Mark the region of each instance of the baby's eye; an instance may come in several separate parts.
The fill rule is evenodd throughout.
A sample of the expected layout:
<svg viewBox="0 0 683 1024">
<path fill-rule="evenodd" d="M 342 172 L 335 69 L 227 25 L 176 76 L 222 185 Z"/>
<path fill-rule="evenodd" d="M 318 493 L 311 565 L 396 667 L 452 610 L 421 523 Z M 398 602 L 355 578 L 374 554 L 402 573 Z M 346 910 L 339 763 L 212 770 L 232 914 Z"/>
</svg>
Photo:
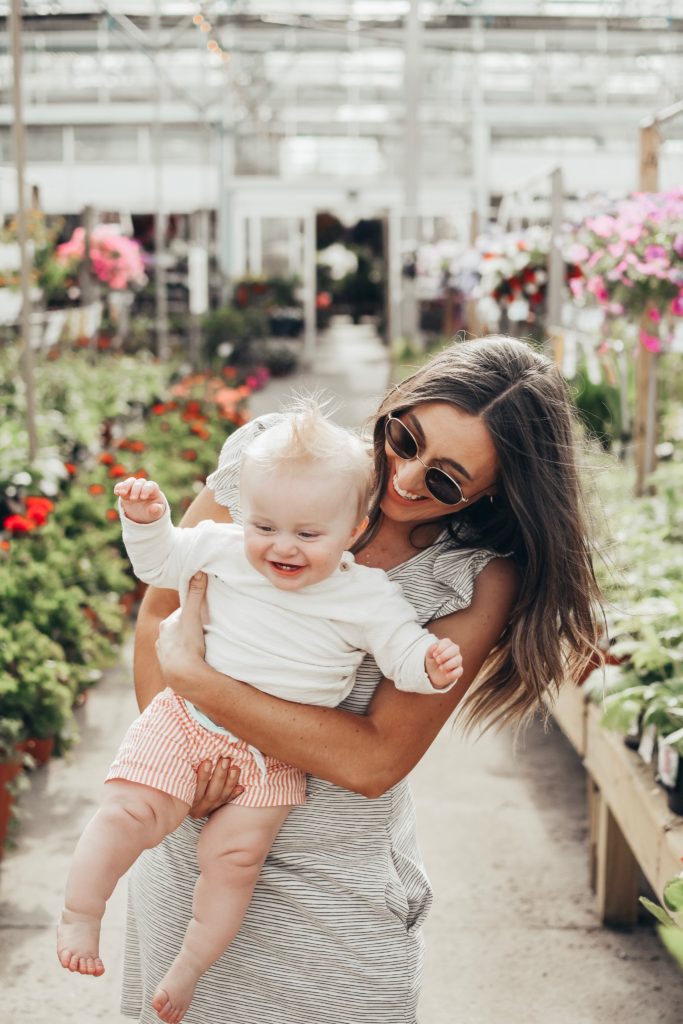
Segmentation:
<svg viewBox="0 0 683 1024">
<path fill-rule="evenodd" d="M 256 529 L 263 533 L 269 533 L 273 532 L 273 528 L 267 525 L 263 524 L 254 524 Z"/>
<path fill-rule="evenodd" d="M 313 539 L 317 539 L 320 535 L 317 533 L 306 531 L 299 532 L 299 537 L 305 540 Z"/>
</svg>

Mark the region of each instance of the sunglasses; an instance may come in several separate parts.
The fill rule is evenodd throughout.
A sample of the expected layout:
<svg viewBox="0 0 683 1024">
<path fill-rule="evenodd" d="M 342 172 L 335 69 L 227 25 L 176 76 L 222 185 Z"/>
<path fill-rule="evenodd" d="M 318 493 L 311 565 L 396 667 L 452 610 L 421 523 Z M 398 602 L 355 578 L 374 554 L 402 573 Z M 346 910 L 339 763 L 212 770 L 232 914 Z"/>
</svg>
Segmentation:
<svg viewBox="0 0 683 1024">
<path fill-rule="evenodd" d="M 424 481 L 429 493 L 438 501 L 446 505 L 455 505 L 461 503 L 466 503 L 470 500 L 464 496 L 460 484 L 443 470 L 425 464 L 418 454 L 418 443 L 412 433 L 402 421 L 390 414 L 385 421 L 385 437 L 389 446 L 399 459 L 406 461 L 418 460 L 425 469 Z"/>
</svg>

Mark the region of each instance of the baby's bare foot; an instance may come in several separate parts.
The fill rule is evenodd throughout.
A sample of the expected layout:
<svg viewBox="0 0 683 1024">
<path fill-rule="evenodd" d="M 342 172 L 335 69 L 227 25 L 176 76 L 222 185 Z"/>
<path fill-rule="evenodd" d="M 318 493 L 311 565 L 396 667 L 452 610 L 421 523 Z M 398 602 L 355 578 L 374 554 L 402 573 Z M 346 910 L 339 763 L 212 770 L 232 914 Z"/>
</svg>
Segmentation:
<svg viewBox="0 0 683 1024">
<path fill-rule="evenodd" d="M 94 915 L 80 914 L 64 909 L 57 927 L 57 955 L 62 966 L 72 972 L 98 977 L 106 971 L 99 955 L 99 947 L 100 919 Z"/>
<path fill-rule="evenodd" d="M 178 956 L 157 989 L 152 1000 L 152 1005 L 160 1019 L 167 1024 L 179 1024 L 187 1010 L 192 999 L 199 976 L 197 970 L 191 967 Z"/>
</svg>

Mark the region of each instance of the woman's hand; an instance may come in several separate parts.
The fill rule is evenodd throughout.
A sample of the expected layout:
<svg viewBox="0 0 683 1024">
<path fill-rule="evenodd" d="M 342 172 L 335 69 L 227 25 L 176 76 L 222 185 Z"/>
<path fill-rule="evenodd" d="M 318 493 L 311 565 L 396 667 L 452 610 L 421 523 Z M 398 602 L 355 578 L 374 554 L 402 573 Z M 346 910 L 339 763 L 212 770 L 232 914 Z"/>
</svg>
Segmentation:
<svg viewBox="0 0 683 1024">
<path fill-rule="evenodd" d="M 194 802 L 189 812 L 190 816 L 194 818 L 201 818 L 210 814 L 233 798 L 244 792 L 244 787 L 239 785 L 239 769 L 232 766 L 229 758 L 221 758 L 213 768 L 212 762 L 204 762 L 199 766 L 196 792 Z"/>
<path fill-rule="evenodd" d="M 174 681 L 183 678 L 199 660 L 203 662 L 205 651 L 203 624 L 204 599 L 207 581 L 206 573 L 197 573 L 190 582 L 187 599 L 182 610 L 161 623 L 156 648 L 157 655 L 166 682 L 178 691 Z M 192 818 L 205 817 L 245 790 L 239 783 L 239 769 L 233 767 L 228 757 L 219 759 L 215 766 L 209 760 L 199 766 L 195 798 L 189 813 Z"/>
<path fill-rule="evenodd" d="M 182 678 L 189 674 L 199 661 L 203 662 L 205 654 L 204 626 L 205 614 L 204 598 L 206 589 L 207 577 L 205 573 L 197 572 L 190 581 L 187 598 L 183 608 L 161 623 L 155 648 L 160 667 L 166 683 L 182 695 Z"/>
</svg>

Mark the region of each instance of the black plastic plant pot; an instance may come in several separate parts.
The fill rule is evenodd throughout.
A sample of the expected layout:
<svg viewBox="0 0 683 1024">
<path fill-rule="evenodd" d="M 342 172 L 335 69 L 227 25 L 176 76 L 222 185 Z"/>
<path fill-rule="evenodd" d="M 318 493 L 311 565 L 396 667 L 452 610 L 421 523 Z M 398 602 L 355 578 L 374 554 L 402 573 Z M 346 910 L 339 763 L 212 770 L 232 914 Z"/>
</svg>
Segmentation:
<svg viewBox="0 0 683 1024">
<path fill-rule="evenodd" d="M 660 741 L 658 749 L 658 776 L 667 793 L 667 801 L 669 809 L 675 814 L 683 816 L 683 760 L 675 749 L 664 741 Z"/>
</svg>

